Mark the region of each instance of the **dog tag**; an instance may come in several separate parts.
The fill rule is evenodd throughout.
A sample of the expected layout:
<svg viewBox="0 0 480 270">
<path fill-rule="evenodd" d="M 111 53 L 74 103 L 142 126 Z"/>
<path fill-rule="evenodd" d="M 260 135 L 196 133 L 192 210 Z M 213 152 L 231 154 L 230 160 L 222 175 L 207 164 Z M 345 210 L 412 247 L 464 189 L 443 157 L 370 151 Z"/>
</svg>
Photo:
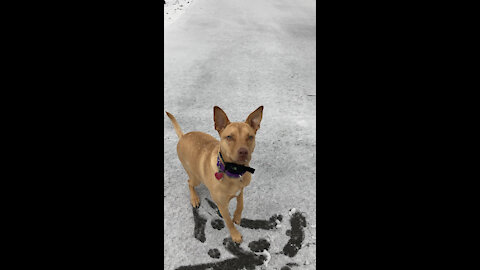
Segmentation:
<svg viewBox="0 0 480 270">
<path fill-rule="evenodd" d="M 223 178 L 223 173 L 219 172 L 216 172 L 215 175 L 216 179 L 219 180 Z"/>
</svg>

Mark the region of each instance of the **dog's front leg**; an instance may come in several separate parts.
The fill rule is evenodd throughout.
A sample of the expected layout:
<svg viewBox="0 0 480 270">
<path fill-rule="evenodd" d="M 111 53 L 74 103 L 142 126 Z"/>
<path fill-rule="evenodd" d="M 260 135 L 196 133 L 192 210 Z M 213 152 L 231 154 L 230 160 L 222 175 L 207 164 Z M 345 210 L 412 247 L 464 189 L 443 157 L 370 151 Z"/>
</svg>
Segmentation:
<svg viewBox="0 0 480 270">
<path fill-rule="evenodd" d="M 243 209 L 243 187 L 240 193 L 236 198 L 237 198 L 237 204 L 236 209 L 234 213 L 233 222 L 236 224 L 240 225 L 241 217 Z"/>
<path fill-rule="evenodd" d="M 213 198 L 216 203 L 221 214 L 226 224 L 227 228 L 228 228 L 233 241 L 237 243 L 241 243 L 242 241 L 242 236 L 233 223 L 229 213 L 228 206 L 229 202 L 228 198 L 224 198 L 215 200 L 215 198 Z"/>
</svg>

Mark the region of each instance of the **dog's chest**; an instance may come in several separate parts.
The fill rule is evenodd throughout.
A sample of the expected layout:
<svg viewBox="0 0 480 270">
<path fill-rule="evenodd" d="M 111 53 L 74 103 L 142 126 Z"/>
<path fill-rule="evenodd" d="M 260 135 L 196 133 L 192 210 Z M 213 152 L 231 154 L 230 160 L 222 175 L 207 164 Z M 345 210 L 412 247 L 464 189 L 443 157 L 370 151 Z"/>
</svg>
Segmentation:
<svg viewBox="0 0 480 270">
<path fill-rule="evenodd" d="M 233 179 L 230 178 L 228 182 L 226 182 L 230 185 L 228 185 L 227 194 L 228 194 L 235 197 L 239 196 L 241 192 L 244 187 L 243 182 L 239 181 L 241 180 L 237 178 Z"/>
</svg>

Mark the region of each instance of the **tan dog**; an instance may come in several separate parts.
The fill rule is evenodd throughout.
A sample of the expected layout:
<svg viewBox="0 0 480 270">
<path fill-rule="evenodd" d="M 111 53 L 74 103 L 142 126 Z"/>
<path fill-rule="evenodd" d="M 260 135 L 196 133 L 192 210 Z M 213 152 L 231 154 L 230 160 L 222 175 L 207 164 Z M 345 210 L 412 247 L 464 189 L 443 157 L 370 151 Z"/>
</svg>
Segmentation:
<svg viewBox="0 0 480 270">
<path fill-rule="evenodd" d="M 210 192 L 211 197 L 218 207 L 220 212 L 224 219 L 229 230 L 233 241 L 238 243 L 242 242 L 242 236 L 235 227 L 233 223 L 240 224 L 243 207 L 243 191 L 244 187 L 248 186 L 251 180 L 251 172 L 246 172 L 240 177 L 231 177 L 226 173 L 222 173 L 220 167 L 227 163 L 234 163 L 248 167 L 255 147 L 255 135 L 259 128 L 263 113 L 263 105 L 249 115 L 245 122 L 235 122 L 231 123 L 223 110 L 216 106 L 214 108 L 214 116 L 215 128 L 218 132 L 220 136 L 220 141 L 209 135 L 201 132 L 192 132 L 183 134 L 174 116 L 166 112 L 172 122 L 179 139 L 177 146 L 177 155 L 189 177 L 188 184 L 190 192 L 190 200 L 193 207 L 198 207 L 200 203 L 199 198 L 194 188 L 203 182 Z M 235 197 L 237 198 L 237 204 L 232 221 L 229 212 L 228 207 L 230 200 Z M 220 153 L 224 160 L 219 158 Z M 219 159 L 222 164 L 218 166 Z"/>
</svg>

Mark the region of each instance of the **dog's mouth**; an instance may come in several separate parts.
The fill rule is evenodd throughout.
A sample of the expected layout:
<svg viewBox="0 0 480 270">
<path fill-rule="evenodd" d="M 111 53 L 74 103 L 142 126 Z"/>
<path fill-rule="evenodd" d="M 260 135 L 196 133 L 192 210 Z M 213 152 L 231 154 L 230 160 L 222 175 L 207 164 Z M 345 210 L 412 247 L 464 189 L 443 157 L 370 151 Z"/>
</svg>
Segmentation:
<svg viewBox="0 0 480 270">
<path fill-rule="evenodd" d="M 249 157 L 241 157 L 237 159 L 235 163 L 239 164 L 244 165 L 249 161 L 248 158 Z"/>
<path fill-rule="evenodd" d="M 225 160 L 225 162 L 229 162 L 234 163 L 241 165 L 245 165 L 250 162 L 250 155 L 233 155 L 229 156 L 227 155 L 223 157 L 227 158 Z"/>
</svg>

